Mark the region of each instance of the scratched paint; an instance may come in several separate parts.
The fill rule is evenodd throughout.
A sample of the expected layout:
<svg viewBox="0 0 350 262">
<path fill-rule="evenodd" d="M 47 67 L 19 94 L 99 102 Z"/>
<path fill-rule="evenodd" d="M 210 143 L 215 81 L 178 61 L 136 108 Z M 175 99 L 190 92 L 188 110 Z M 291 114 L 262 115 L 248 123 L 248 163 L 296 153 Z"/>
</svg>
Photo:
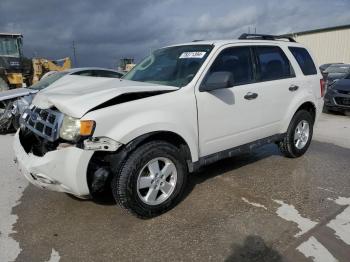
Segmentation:
<svg viewBox="0 0 350 262">
<path fill-rule="evenodd" d="M 59 262 L 60 260 L 60 256 L 58 252 L 54 249 L 53 248 L 51 254 L 50 259 L 46 262 Z"/>
<path fill-rule="evenodd" d="M 12 213 L 12 209 L 19 204 L 24 190 L 28 184 L 28 183 L 18 172 L 16 167 L 11 158 L 13 154 L 9 154 L 9 150 L 0 150 L 0 166 L 4 163 L 11 163 L 1 167 L 0 180 L 1 189 L 0 190 L 0 212 L 1 216 L 0 223 L 0 261 L 14 261 L 21 251 L 20 244 L 12 238 L 11 234 L 16 233 L 13 229 L 13 225 L 17 222 L 18 216 Z M 11 149 L 12 147 L 12 136 L 0 136 L 0 143 L 1 147 Z"/>
<path fill-rule="evenodd" d="M 340 197 L 336 199 L 335 198 L 334 202 L 339 205 L 343 206 L 347 206 L 344 210 L 344 211 L 339 214 L 332 220 L 327 224 L 327 226 L 335 231 L 335 235 L 345 243 L 350 246 L 350 198 Z"/>
<path fill-rule="evenodd" d="M 263 205 L 258 203 L 252 202 L 251 202 L 244 197 L 240 198 L 246 203 L 255 207 L 262 208 L 266 210 L 268 209 Z"/>
<path fill-rule="evenodd" d="M 294 237 L 298 237 L 304 234 L 311 229 L 317 225 L 317 222 L 315 222 L 307 218 L 301 216 L 298 211 L 297 211 L 293 205 L 289 205 L 280 200 L 273 200 L 281 206 L 276 210 L 277 215 L 286 220 L 289 221 L 296 223 L 298 227 L 300 230 Z"/>
<path fill-rule="evenodd" d="M 317 262 L 334 262 L 338 261 L 338 260 L 334 258 L 332 254 L 314 237 L 312 235 L 309 239 L 297 247 L 297 250 L 301 252 L 305 257 L 310 258 L 314 261 Z"/>
</svg>

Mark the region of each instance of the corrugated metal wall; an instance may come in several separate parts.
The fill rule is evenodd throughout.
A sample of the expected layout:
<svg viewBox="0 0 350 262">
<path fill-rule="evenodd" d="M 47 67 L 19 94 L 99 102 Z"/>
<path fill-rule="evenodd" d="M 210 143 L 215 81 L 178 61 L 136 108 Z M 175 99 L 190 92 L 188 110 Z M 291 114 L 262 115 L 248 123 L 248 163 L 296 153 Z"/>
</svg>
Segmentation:
<svg viewBox="0 0 350 262">
<path fill-rule="evenodd" d="M 341 62 L 346 63 L 350 63 L 350 28 L 346 29 L 336 29 L 331 31 L 327 31 L 294 36 L 297 42 L 304 44 L 312 53 L 315 58 L 318 65 L 329 63 Z"/>
</svg>

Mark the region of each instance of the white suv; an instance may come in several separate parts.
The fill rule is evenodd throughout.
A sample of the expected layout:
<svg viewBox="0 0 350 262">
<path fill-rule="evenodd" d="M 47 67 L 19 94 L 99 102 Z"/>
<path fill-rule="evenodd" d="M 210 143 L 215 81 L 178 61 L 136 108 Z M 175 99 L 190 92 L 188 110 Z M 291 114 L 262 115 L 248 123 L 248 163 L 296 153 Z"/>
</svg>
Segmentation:
<svg viewBox="0 0 350 262">
<path fill-rule="evenodd" d="M 98 197 L 111 190 L 117 202 L 133 214 L 143 218 L 156 216 L 172 208 L 181 198 L 189 174 L 210 163 L 250 150 L 267 143 L 276 143 L 287 157 L 295 158 L 304 154 L 309 147 L 313 132 L 313 127 L 323 105 L 324 82 L 307 50 L 292 39 L 282 39 L 266 35 L 242 35 L 239 40 L 199 41 L 167 47 L 155 51 L 121 79 L 87 79 L 82 77 L 80 81 L 41 91 L 35 98 L 32 105 L 21 117 L 21 127 L 15 137 L 14 147 L 17 161 L 22 172 L 30 182 L 42 188 L 69 193 L 79 197 Z"/>
</svg>

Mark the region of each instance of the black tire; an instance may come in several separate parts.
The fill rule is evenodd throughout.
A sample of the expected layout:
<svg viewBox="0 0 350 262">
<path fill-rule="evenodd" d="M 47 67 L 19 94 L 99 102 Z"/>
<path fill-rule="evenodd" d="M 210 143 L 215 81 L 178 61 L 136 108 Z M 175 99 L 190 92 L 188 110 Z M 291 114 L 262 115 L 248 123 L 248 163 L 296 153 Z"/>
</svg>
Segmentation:
<svg viewBox="0 0 350 262">
<path fill-rule="evenodd" d="M 329 114 L 330 112 L 329 108 L 326 106 L 324 106 L 323 109 L 323 113 Z"/>
<path fill-rule="evenodd" d="M 295 113 L 290 123 L 286 134 L 282 141 L 280 141 L 279 146 L 281 152 L 287 157 L 292 158 L 296 158 L 301 156 L 306 152 L 310 145 L 312 139 L 313 131 L 313 127 L 314 121 L 312 116 L 309 111 L 304 110 L 300 110 Z M 303 120 L 308 122 L 309 126 L 309 135 L 308 140 L 304 147 L 300 149 L 297 148 L 294 142 L 294 134 L 298 124 Z"/>
<path fill-rule="evenodd" d="M 132 214 L 140 218 L 149 218 L 157 216 L 171 209 L 181 200 L 187 181 L 188 172 L 186 162 L 184 158 L 181 154 L 180 149 L 173 145 L 164 141 L 151 141 L 141 146 L 131 153 L 129 157 L 122 163 L 120 167 L 112 166 L 112 171 L 114 175 L 111 183 L 113 196 L 118 204 Z M 143 202 L 138 194 L 137 183 L 139 174 L 144 166 L 151 160 L 160 157 L 164 157 L 172 161 L 176 168 L 177 176 L 177 180 L 172 194 L 163 202 L 157 205 L 149 205 Z"/>
</svg>

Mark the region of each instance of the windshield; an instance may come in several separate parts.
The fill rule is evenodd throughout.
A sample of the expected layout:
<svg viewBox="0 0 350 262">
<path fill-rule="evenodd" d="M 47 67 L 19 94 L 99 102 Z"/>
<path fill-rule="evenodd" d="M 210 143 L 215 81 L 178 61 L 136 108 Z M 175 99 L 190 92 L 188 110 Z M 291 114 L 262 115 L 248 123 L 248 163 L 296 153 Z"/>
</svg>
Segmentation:
<svg viewBox="0 0 350 262">
<path fill-rule="evenodd" d="M 330 73 L 336 73 L 345 74 L 349 72 L 350 70 L 350 66 L 332 66 L 328 67 L 325 71 L 325 72 Z"/>
<path fill-rule="evenodd" d="M 19 57 L 20 55 L 17 39 L 13 38 L 0 38 L 0 56 Z"/>
<path fill-rule="evenodd" d="M 29 87 L 30 89 L 41 90 L 48 87 L 50 85 L 65 75 L 69 73 L 67 72 L 56 72 L 42 79 L 38 82 Z"/>
<path fill-rule="evenodd" d="M 153 83 L 178 87 L 182 87 L 188 84 L 193 78 L 211 51 L 213 47 L 212 45 L 187 45 L 183 46 L 169 47 L 154 51 L 152 54 L 137 65 L 127 74 L 122 78 L 129 80 Z"/>
</svg>

